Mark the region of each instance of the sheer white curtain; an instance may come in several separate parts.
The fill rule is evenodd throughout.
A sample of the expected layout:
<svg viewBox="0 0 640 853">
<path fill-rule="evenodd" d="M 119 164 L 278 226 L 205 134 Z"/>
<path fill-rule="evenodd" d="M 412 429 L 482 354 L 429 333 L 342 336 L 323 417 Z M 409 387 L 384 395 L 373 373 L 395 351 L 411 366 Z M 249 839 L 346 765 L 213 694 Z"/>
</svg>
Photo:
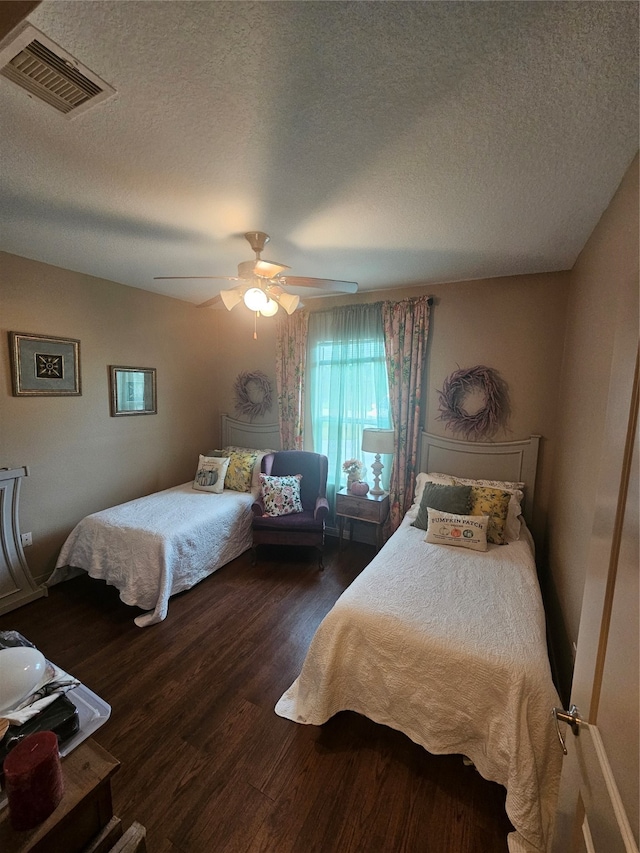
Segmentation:
<svg viewBox="0 0 640 853">
<path fill-rule="evenodd" d="M 310 314 L 308 327 L 307 390 L 312 433 L 311 438 L 312 449 L 326 455 L 329 460 L 328 495 L 331 499 L 336 491 L 346 484 L 346 474 L 341 470 L 344 460 L 355 458 L 363 461 L 367 467 L 363 476 L 371 482 L 370 465 L 374 457 L 361 451 L 363 427 L 392 428 L 391 420 L 381 303 L 365 305 L 353 305 Z M 391 456 L 384 458 L 383 485 L 388 480 L 391 464 Z"/>
</svg>

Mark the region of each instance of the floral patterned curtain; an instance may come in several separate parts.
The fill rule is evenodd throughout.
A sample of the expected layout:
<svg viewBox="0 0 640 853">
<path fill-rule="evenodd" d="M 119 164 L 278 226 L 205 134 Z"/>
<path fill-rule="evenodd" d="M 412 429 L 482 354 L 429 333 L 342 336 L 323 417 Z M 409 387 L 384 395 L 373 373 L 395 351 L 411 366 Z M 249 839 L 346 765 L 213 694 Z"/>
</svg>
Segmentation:
<svg viewBox="0 0 640 853">
<path fill-rule="evenodd" d="M 389 388 L 390 404 L 396 436 L 396 451 L 393 463 L 389 488 L 390 494 L 390 525 L 392 533 L 398 527 L 413 498 L 415 483 L 420 426 L 422 383 L 425 362 L 430 313 L 430 297 L 426 296 L 394 302 L 384 302 L 382 307 Z"/>
<path fill-rule="evenodd" d="M 308 323 L 309 315 L 307 311 L 297 311 L 290 316 L 282 311 L 278 321 L 276 343 L 276 376 L 281 447 L 284 450 L 303 450 L 303 442 L 305 394 L 305 377 Z"/>
</svg>

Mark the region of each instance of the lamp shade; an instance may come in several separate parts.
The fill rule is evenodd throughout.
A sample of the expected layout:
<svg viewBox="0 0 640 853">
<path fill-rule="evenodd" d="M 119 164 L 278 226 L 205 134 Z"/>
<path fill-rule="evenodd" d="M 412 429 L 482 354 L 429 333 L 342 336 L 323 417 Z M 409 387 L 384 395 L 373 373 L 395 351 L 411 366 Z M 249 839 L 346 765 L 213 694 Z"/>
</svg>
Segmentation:
<svg viewBox="0 0 640 853">
<path fill-rule="evenodd" d="M 230 312 L 238 303 L 242 301 L 242 295 L 236 290 L 220 290 L 220 295 L 225 306 Z"/>
<path fill-rule="evenodd" d="M 274 316 L 278 310 L 278 303 L 270 298 L 265 306 L 260 309 L 261 316 L 269 317 Z"/>
<path fill-rule="evenodd" d="M 279 299 L 280 304 L 289 315 L 290 315 L 295 311 L 298 306 L 300 300 L 299 296 L 283 292 Z"/>
<path fill-rule="evenodd" d="M 363 431 L 362 446 L 362 450 L 366 452 L 381 454 L 393 454 L 395 447 L 395 431 L 392 429 L 371 429 L 365 428 Z"/>
</svg>

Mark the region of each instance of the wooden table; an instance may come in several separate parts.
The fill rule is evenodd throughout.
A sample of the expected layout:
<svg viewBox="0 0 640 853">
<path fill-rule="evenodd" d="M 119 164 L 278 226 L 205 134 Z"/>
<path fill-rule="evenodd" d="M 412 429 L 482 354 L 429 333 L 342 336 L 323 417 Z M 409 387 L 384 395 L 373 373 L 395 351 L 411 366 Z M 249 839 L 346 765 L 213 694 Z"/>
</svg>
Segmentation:
<svg viewBox="0 0 640 853">
<path fill-rule="evenodd" d="M 336 515 L 339 519 L 339 549 L 342 548 L 345 517 L 349 519 L 350 525 L 350 541 L 353 541 L 353 521 L 360 521 L 376 525 L 376 542 L 378 551 L 382 545 L 382 537 L 383 525 L 389 513 L 389 494 L 375 495 L 368 494 L 364 496 L 358 496 L 348 492 L 345 487 L 336 493 Z"/>
<path fill-rule="evenodd" d="M 90 737 L 61 760 L 65 788 L 62 801 L 48 819 L 32 830 L 17 832 L 11 829 L 8 805 L 0 811 L 0 850 L 5 853 L 80 853 L 103 829 L 113 817 L 111 786 L 111 778 L 121 764 Z"/>
</svg>

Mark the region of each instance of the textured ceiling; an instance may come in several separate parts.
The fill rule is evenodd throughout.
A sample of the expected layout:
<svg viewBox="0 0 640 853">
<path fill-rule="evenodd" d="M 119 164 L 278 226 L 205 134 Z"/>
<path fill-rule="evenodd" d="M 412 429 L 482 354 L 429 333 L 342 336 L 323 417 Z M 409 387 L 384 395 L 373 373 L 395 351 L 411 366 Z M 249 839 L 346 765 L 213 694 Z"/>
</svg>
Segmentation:
<svg viewBox="0 0 640 853">
<path fill-rule="evenodd" d="M 222 282 L 153 282 L 154 275 L 235 275 L 237 264 L 253 256 L 242 232 L 266 230 L 272 239 L 263 256 L 290 265 L 292 275 L 358 280 L 361 290 L 571 268 L 638 149 L 638 4 L 634 2 L 174 2 L 73 2 L 45 0 L 27 19 L 118 90 L 116 97 L 71 120 L 0 78 L 1 246 L 5 251 L 198 303 L 219 292 Z"/>
</svg>

